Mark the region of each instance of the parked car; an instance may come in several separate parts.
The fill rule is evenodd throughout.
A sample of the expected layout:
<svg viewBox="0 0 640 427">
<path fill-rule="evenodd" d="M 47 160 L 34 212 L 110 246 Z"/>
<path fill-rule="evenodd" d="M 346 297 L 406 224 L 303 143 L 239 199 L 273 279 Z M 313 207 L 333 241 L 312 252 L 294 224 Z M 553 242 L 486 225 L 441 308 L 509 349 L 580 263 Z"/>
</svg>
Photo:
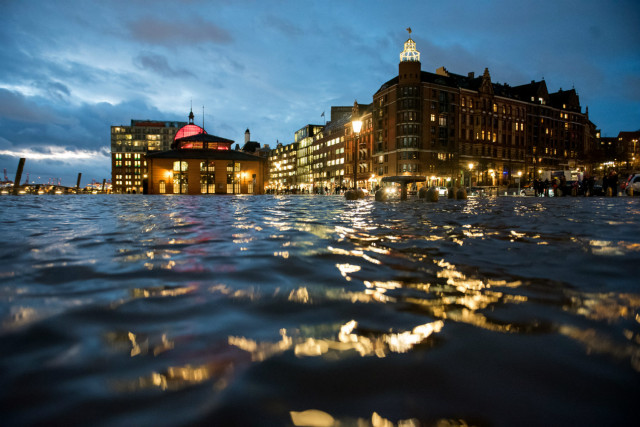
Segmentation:
<svg viewBox="0 0 640 427">
<path fill-rule="evenodd" d="M 633 189 L 633 194 L 635 195 L 639 195 L 640 193 L 640 174 L 631 174 L 627 180 L 623 185 L 624 185 L 624 191 L 628 194 L 629 194 L 631 189 Z"/>
<path fill-rule="evenodd" d="M 520 195 L 525 196 L 535 196 L 535 188 L 533 187 L 533 183 L 529 183 L 527 184 L 526 184 L 520 188 Z"/>
</svg>

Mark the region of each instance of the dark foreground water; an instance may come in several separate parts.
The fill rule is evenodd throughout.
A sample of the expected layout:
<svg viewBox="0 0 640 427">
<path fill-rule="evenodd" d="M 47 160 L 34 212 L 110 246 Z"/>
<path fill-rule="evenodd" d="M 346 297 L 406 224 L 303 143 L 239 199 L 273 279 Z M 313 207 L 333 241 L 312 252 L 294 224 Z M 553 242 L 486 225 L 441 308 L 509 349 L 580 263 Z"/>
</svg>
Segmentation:
<svg viewBox="0 0 640 427">
<path fill-rule="evenodd" d="M 0 197 L 0 425 L 164 426 L 207 425 L 417 426 L 638 425 L 640 414 L 640 198 L 491 198 L 427 203 L 417 200 L 402 202 L 347 201 L 337 196 L 175 197 L 95 196 Z"/>
</svg>

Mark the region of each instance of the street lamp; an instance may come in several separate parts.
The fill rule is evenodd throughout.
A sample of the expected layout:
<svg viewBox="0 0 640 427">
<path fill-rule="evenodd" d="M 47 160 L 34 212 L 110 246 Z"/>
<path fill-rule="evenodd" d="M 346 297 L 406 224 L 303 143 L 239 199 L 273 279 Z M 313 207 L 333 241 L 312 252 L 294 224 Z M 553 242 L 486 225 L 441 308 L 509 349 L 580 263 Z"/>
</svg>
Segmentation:
<svg viewBox="0 0 640 427">
<path fill-rule="evenodd" d="M 468 165 L 469 171 L 469 187 L 471 187 L 472 176 L 472 172 L 474 165 L 471 161 Z"/>
<path fill-rule="evenodd" d="M 358 137 L 362 127 L 362 122 L 359 117 L 357 100 L 356 102 L 355 100 L 354 105 L 352 112 L 352 129 L 354 133 L 353 146 L 353 155 L 354 159 L 353 172 L 353 180 L 354 190 L 357 191 L 357 165 L 358 161 L 357 156 L 357 147 Z"/>
<path fill-rule="evenodd" d="M 520 191 L 521 181 L 522 171 L 518 171 L 517 173 L 518 177 L 518 195 L 520 195 Z"/>
</svg>

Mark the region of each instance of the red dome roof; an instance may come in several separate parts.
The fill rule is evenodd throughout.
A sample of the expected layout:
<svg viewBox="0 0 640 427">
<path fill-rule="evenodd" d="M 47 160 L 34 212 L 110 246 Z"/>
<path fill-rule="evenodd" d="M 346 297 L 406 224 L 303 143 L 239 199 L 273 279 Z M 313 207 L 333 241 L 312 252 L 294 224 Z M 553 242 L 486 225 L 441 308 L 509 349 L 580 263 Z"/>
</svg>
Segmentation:
<svg viewBox="0 0 640 427">
<path fill-rule="evenodd" d="M 201 127 L 194 124 L 188 124 L 179 129 L 174 138 L 174 141 L 178 139 L 195 135 L 200 134 L 206 134 L 207 132 Z"/>
</svg>

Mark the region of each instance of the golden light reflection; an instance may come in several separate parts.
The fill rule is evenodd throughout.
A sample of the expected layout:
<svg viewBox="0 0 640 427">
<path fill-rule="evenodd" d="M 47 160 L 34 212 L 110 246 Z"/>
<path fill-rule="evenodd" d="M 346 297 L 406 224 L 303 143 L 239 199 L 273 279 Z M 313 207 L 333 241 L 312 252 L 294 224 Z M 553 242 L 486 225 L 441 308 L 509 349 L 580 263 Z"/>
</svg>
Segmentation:
<svg viewBox="0 0 640 427">
<path fill-rule="evenodd" d="M 287 251 L 276 251 L 278 252 L 274 252 L 273 255 L 275 257 L 281 257 L 285 259 L 288 259 L 289 257 L 289 252 Z"/>
<path fill-rule="evenodd" d="M 592 240 L 588 243 L 590 244 L 592 253 L 596 255 L 615 256 L 620 256 L 626 254 L 621 248 L 609 241 Z"/>
<path fill-rule="evenodd" d="M 571 297 L 571 305 L 565 308 L 565 310 L 574 312 L 587 318 L 598 321 L 605 320 L 609 322 L 615 322 L 621 319 L 631 319 L 634 313 L 640 309 L 640 296 L 631 294 L 583 294 L 579 295 L 575 295 Z"/>
<path fill-rule="evenodd" d="M 348 274 L 357 272 L 361 270 L 361 266 L 346 263 L 344 264 L 336 264 L 336 266 L 340 272 L 343 277 L 347 280 L 351 280 L 350 275 Z"/>
<path fill-rule="evenodd" d="M 250 353 L 253 361 L 262 361 L 270 357 L 281 353 L 291 348 L 293 342 L 292 338 L 287 336 L 285 329 L 280 329 L 281 340 L 275 343 L 271 343 L 267 342 L 263 343 L 259 343 L 253 340 L 242 337 L 236 337 L 230 336 L 228 339 L 228 343 L 233 346 L 237 347 Z"/>
<path fill-rule="evenodd" d="M 560 333 L 581 343 L 585 346 L 588 354 L 592 353 L 606 354 L 618 359 L 628 359 L 630 364 L 634 370 L 640 372 L 640 348 L 631 344 L 620 344 L 597 332 L 593 329 L 581 329 L 572 326 L 564 325 L 559 328 Z"/>
<path fill-rule="evenodd" d="M 228 378 L 233 371 L 233 363 L 230 361 L 222 361 L 224 362 L 211 363 L 198 366 L 192 366 L 188 364 L 183 366 L 168 367 L 164 372 L 151 372 L 148 376 L 143 376 L 131 381 L 116 381 L 111 384 L 119 391 L 133 392 L 146 389 L 156 389 L 173 391 L 178 390 L 204 382 L 216 379 L 218 380 L 214 386 L 218 390 L 225 387 L 228 383 Z"/>
<path fill-rule="evenodd" d="M 151 354 L 156 356 L 167 351 L 171 350 L 175 347 L 175 343 L 168 338 L 167 334 L 162 334 L 159 339 L 141 335 L 137 335 L 130 331 L 128 332 L 109 332 L 104 335 L 104 339 L 110 346 L 116 350 L 124 351 L 128 351 L 131 357 Z"/>
<path fill-rule="evenodd" d="M 292 290 L 289 295 L 288 300 L 291 301 L 305 304 L 310 302 L 309 294 L 307 289 L 306 287 L 302 287 L 295 290 Z"/>
<path fill-rule="evenodd" d="M 379 265 L 383 263 L 380 261 L 368 255 L 361 249 L 356 249 L 348 251 L 346 250 L 329 246 L 327 249 L 330 252 L 337 255 L 341 255 L 354 256 L 365 260 L 373 264 Z"/>
<path fill-rule="evenodd" d="M 370 333 L 367 337 L 357 332 L 357 322 L 353 320 L 341 326 L 336 340 L 296 337 L 289 337 L 285 329 L 280 330 L 281 340 L 276 342 L 265 342 L 259 343 L 254 340 L 243 337 L 229 336 L 228 343 L 250 353 L 252 361 L 262 361 L 269 357 L 276 355 L 293 348 L 295 355 L 299 357 L 316 357 L 336 352 L 356 351 L 361 357 L 372 356 L 383 358 L 389 353 L 405 353 L 422 342 L 434 333 L 440 332 L 445 324 L 440 320 L 417 326 L 410 331 L 395 333 L 382 333 L 378 334 Z"/>
<path fill-rule="evenodd" d="M 395 423 L 374 411 L 370 418 L 347 418 L 337 419 L 328 413 L 324 411 L 316 409 L 310 409 L 303 411 L 290 411 L 291 420 L 293 425 L 299 427 L 330 427 L 347 426 L 370 427 L 418 427 L 422 425 L 419 420 L 412 418 L 399 420 Z M 468 427 L 471 425 L 461 419 L 456 420 L 450 419 L 438 419 L 434 425 L 436 427 Z"/>
<path fill-rule="evenodd" d="M 195 291 L 197 288 L 194 286 L 182 286 L 176 287 L 158 286 L 160 287 L 137 288 L 131 289 L 130 293 L 133 298 L 144 298 L 167 297 L 174 297 L 188 294 Z"/>
<path fill-rule="evenodd" d="M 11 307 L 11 312 L 7 319 L 3 320 L 2 324 L 2 328 L 5 329 L 17 328 L 39 320 L 44 317 L 44 313 L 42 313 L 31 307 Z"/>
<path fill-rule="evenodd" d="M 590 240 L 589 245 L 591 248 L 591 252 L 596 255 L 615 256 L 619 256 L 624 255 L 628 252 L 640 251 L 640 244 L 632 242 L 628 242 L 624 241 L 614 242 L 603 240 Z"/>
</svg>

